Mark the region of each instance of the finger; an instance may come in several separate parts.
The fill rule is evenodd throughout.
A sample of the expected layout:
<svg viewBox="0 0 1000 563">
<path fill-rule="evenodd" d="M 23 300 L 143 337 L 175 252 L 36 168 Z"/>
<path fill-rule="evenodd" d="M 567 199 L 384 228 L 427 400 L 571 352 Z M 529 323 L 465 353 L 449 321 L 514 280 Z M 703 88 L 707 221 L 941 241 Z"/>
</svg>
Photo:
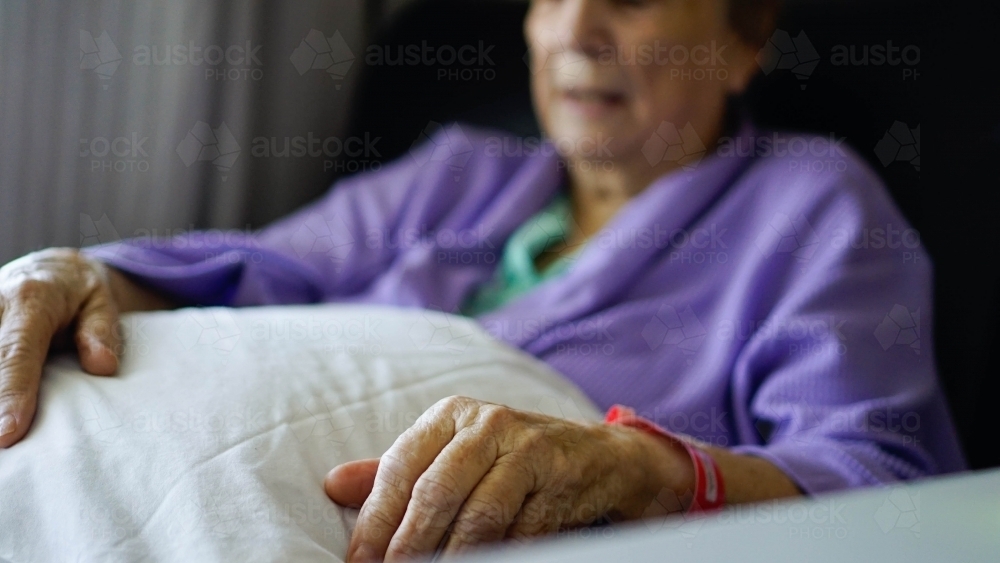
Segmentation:
<svg viewBox="0 0 1000 563">
<path fill-rule="evenodd" d="M 509 455 L 499 459 L 470 494 L 455 518 L 451 532 L 444 546 L 444 553 L 450 555 L 460 552 L 474 545 L 502 540 L 518 513 L 527 496 L 535 486 L 534 476 L 526 464 L 517 461 Z"/>
<path fill-rule="evenodd" d="M 74 337 L 78 351 L 82 368 L 89 373 L 96 375 L 113 375 L 118 367 L 118 355 L 122 349 L 122 345 L 118 323 L 118 312 L 108 291 L 98 288 L 84 301 L 78 314 Z"/>
<path fill-rule="evenodd" d="M 379 459 L 375 458 L 348 462 L 335 467 L 327 474 L 324 484 L 325 490 L 330 499 L 343 506 L 351 506 L 360 507 L 368 498 L 374 486 L 376 474 L 379 464 Z"/>
<path fill-rule="evenodd" d="M 513 523 L 506 531 L 506 537 L 519 540 L 555 533 L 560 529 L 562 517 L 560 504 L 558 500 L 549 495 L 538 493 L 530 496 L 523 504 L 520 511 L 516 516 Z"/>
<path fill-rule="evenodd" d="M 607 491 L 600 489 L 585 490 L 577 494 L 569 495 L 548 489 L 530 495 L 521 508 L 513 523 L 507 530 L 506 537 L 521 540 L 554 533 L 562 529 L 590 525 L 603 519 L 612 508 Z"/>
<path fill-rule="evenodd" d="M 393 561 L 431 554 L 437 549 L 464 503 L 476 486 L 493 466 L 500 453 L 496 439 L 474 427 L 461 429 L 416 482 L 402 521 L 392 538 L 386 553 L 386 561 Z"/>
<path fill-rule="evenodd" d="M 456 423 L 453 414 L 447 411 L 449 406 L 439 403 L 426 412 L 408 429 L 401 435 L 381 458 L 372 490 L 362 507 L 348 550 L 347 561 L 351 563 L 382 560 L 394 533 L 402 520 L 414 486 L 419 478 L 454 436 Z"/>
<path fill-rule="evenodd" d="M 0 322 L 0 447 L 8 447 L 21 439 L 27 432 L 36 409 L 40 377 L 50 341 L 56 327 L 44 315 L 32 314 L 31 307 L 11 302 L 4 310 Z"/>
</svg>

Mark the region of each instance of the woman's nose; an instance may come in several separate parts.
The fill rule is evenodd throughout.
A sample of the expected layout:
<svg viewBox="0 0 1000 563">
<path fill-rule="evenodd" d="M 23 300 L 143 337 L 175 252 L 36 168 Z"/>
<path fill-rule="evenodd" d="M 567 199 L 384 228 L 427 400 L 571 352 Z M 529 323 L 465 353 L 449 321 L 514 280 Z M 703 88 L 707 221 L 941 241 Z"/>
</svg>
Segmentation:
<svg viewBox="0 0 1000 563">
<path fill-rule="evenodd" d="M 607 9 L 607 0 L 561 0 L 549 19 L 543 26 L 548 29 L 537 39 L 548 52 L 552 53 L 568 51 L 579 54 L 591 59 L 597 59 L 605 48 L 613 44 L 609 18 L 611 15 Z"/>
</svg>

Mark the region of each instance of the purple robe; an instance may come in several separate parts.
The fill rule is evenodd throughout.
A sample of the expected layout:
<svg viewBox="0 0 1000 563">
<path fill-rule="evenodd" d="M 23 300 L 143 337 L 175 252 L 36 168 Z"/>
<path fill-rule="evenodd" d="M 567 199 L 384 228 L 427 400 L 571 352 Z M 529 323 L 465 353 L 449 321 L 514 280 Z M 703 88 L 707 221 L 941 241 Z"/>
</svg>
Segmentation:
<svg viewBox="0 0 1000 563">
<path fill-rule="evenodd" d="M 702 159 L 687 158 L 685 167 L 663 176 L 630 201 L 580 251 L 570 270 L 478 319 L 493 335 L 538 357 L 576 383 L 602 409 L 620 402 L 671 431 L 770 460 L 809 493 L 890 482 L 964 469 L 964 461 L 936 375 L 932 342 L 931 265 L 917 234 L 900 215 L 876 174 L 855 153 L 824 138 L 759 131 L 748 125 Z M 453 126 L 380 170 L 342 179 L 321 199 L 256 234 L 191 233 L 168 240 L 138 239 L 92 248 L 88 252 L 182 303 L 240 306 L 316 302 L 374 303 L 455 311 L 475 288 L 491 279 L 508 235 L 547 204 L 564 182 L 565 166 L 547 145 L 518 145 L 502 133 Z"/>
</svg>

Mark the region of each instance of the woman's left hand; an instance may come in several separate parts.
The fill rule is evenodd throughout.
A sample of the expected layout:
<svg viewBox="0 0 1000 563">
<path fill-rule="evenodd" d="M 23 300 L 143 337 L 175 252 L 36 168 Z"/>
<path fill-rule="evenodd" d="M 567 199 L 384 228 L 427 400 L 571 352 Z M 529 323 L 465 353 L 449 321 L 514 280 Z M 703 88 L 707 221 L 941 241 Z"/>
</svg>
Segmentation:
<svg viewBox="0 0 1000 563">
<path fill-rule="evenodd" d="M 626 427 L 579 423 L 461 397 L 450 397 L 435 404 L 404 432 L 381 458 L 345 463 L 331 470 L 324 485 L 330 498 L 342 505 L 363 505 L 348 550 L 348 561 L 394 561 L 433 554 L 443 541 L 446 555 L 476 544 L 548 534 L 564 528 L 589 524 L 604 516 L 631 520 L 644 514 L 664 488 L 674 491 L 691 490 L 694 470 L 686 453 L 666 440 Z"/>
</svg>

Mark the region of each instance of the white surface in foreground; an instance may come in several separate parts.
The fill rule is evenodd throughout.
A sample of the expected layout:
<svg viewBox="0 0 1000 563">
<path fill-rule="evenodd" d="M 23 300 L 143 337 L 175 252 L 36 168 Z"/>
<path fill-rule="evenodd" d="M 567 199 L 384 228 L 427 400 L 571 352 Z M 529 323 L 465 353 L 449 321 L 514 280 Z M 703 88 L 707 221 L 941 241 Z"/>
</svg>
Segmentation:
<svg viewBox="0 0 1000 563">
<path fill-rule="evenodd" d="M 536 359 L 493 341 L 470 320 L 425 311 L 349 306 L 308 306 L 248 309 L 197 309 L 130 315 L 122 321 L 129 345 L 118 377 L 90 377 L 68 356 L 51 360 L 43 378 L 40 407 L 33 427 L 23 442 L 0 453 L 0 558 L 15 562 L 62 561 L 331 561 L 343 557 L 356 511 L 339 508 L 328 500 L 321 486 L 325 472 L 342 461 L 379 456 L 425 409 L 443 397 L 458 394 L 569 418 L 599 418 L 599 413 L 579 391 Z"/>
<path fill-rule="evenodd" d="M 809 500 L 776 502 L 730 508 L 701 518 L 681 517 L 644 521 L 615 528 L 601 528 L 561 532 L 556 540 L 541 540 L 538 544 L 499 553 L 474 555 L 457 563 L 643 563 L 647 562 L 696 563 L 730 562 L 749 563 L 841 563 L 858 561 L 919 563 L 1000 562 L 1000 469 L 927 480 L 904 485 L 829 495 Z"/>
</svg>

